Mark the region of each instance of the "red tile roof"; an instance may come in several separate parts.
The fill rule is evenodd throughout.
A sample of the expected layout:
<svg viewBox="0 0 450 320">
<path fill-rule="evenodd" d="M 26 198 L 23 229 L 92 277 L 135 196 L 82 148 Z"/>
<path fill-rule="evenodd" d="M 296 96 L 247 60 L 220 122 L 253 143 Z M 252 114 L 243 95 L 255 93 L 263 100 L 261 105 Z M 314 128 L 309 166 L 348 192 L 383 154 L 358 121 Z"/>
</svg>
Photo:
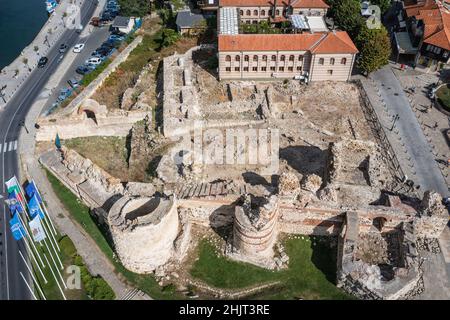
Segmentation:
<svg viewBox="0 0 450 320">
<path fill-rule="evenodd" d="M 219 0 L 219 6 L 222 7 L 232 6 L 235 7 L 244 7 L 265 6 L 274 6 L 274 0 Z M 292 0 L 291 4 L 293 8 L 328 8 L 329 6 L 322 0 Z M 286 0 L 277 1 L 277 6 L 288 6 L 288 1 Z"/>
<path fill-rule="evenodd" d="M 416 4 L 405 6 L 406 13 L 410 17 L 414 17 L 418 20 L 422 20 L 424 24 L 424 31 L 423 42 L 429 44 L 448 50 L 450 50 L 450 12 L 440 3 L 434 0 L 418 0 Z"/>
<path fill-rule="evenodd" d="M 311 52 L 320 54 L 331 53 L 358 53 L 357 49 L 346 32 L 338 31 L 339 32 L 322 33 L 286 34 L 250 34 L 228 35 L 219 35 L 218 42 L 219 51 L 306 51 L 310 50 Z"/>
</svg>

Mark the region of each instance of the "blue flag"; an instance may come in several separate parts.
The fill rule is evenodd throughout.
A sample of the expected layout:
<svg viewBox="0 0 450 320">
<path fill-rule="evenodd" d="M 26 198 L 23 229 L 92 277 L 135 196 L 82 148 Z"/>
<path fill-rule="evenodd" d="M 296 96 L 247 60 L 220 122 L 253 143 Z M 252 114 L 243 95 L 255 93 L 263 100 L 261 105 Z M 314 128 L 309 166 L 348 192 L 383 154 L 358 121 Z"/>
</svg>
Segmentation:
<svg viewBox="0 0 450 320">
<path fill-rule="evenodd" d="M 59 135 L 57 133 L 55 140 L 55 145 L 57 149 L 61 149 L 61 143 Z"/>
<path fill-rule="evenodd" d="M 16 211 L 20 212 L 21 214 L 24 210 L 21 203 L 17 198 L 17 196 L 15 192 L 8 194 L 8 198 L 5 202 L 9 205 L 8 206 L 10 210 L 12 214 L 13 213 Z"/>
<path fill-rule="evenodd" d="M 32 196 L 28 204 L 29 212 L 32 219 L 37 215 L 39 214 L 40 219 L 44 219 L 44 212 L 41 210 L 38 199 L 37 200 L 36 194 Z"/>
<path fill-rule="evenodd" d="M 34 181 L 33 181 L 29 183 L 28 184 L 25 189 L 25 191 L 29 199 L 30 197 L 30 199 L 34 196 L 32 195 L 36 195 L 37 199 L 40 202 L 38 203 L 42 203 L 42 201 L 41 197 L 40 197 L 36 187 Z"/>
<path fill-rule="evenodd" d="M 15 240 L 19 240 L 23 238 L 25 235 L 25 230 L 19 218 L 18 213 L 17 211 L 16 211 L 13 217 L 9 222 L 11 231 Z"/>
</svg>

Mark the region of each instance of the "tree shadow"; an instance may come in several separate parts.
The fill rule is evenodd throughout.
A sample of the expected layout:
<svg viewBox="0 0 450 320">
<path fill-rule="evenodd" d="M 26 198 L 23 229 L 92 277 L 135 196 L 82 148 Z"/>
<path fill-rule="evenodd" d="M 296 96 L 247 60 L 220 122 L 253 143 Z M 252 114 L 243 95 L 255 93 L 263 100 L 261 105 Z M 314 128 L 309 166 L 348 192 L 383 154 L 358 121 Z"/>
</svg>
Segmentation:
<svg viewBox="0 0 450 320">
<path fill-rule="evenodd" d="M 218 71 L 217 73 L 218 65 L 218 59 L 216 53 L 218 52 L 214 49 L 206 48 L 208 49 L 202 49 L 196 50 L 192 52 L 192 58 L 193 62 L 204 70 L 212 76 L 218 80 Z"/>
</svg>

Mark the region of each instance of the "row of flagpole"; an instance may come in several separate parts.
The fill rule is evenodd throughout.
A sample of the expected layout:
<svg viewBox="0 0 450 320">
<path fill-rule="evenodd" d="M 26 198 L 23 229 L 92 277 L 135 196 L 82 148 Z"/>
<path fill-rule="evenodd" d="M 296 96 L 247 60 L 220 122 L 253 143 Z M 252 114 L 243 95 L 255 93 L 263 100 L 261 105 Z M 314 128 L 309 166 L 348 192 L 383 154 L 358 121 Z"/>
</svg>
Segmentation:
<svg viewBox="0 0 450 320">
<path fill-rule="evenodd" d="M 61 285 L 66 289 L 67 287 L 61 272 L 64 268 L 58 253 L 61 251 L 58 243 L 56 240 L 57 233 L 38 188 L 34 181 L 29 182 L 25 189 L 27 195 L 29 200 L 25 197 L 25 193 L 15 176 L 5 182 L 9 197 L 5 200 L 12 215 L 12 219 L 9 222 L 11 231 L 15 240 L 23 240 L 27 251 L 30 255 L 33 262 L 41 277 L 45 284 L 49 283 L 42 270 L 48 267 L 53 277 L 64 300 L 67 300 Z M 41 298 L 46 300 L 46 298 L 40 284 L 33 273 L 33 268 L 29 266 L 21 251 L 19 250 L 20 255 L 27 268 L 38 291 Z M 22 278 L 25 282 L 34 299 L 37 297 L 21 272 Z M 36 245 L 37 243 L 41 248 L 45 247 L 46 251 L 50 257 L 50 262 L 45 253 L 41 249 L 42 257 Z"/>
</svg>

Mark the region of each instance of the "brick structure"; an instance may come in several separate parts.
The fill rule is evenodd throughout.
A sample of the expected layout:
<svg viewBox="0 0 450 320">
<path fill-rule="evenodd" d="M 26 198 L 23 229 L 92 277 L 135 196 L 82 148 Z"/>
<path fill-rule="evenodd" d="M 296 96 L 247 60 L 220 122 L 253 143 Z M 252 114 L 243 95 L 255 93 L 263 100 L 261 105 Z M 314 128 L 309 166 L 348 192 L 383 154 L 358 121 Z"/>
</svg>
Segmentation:
<svg viewBox="0 0 450 320">
<path fill-rule="evenodd" d="M 292 78 L 300 76 L 305 76 L 312 81 L 332 80 L 337 81 L 346 81 L 350 78 L 357 50 L 347 33 L 342 31 L 328 31 L 322 17 L 327 13 L 328 5 L 321 0 L 302 0 L 287 2 L 269 2 L 265 0 L 221 0 L 219 6 L 218 14 L 219 32 L 218 40 L 219 62 L 219 79 L 251 79 Z M 290 33 L 268 34 L 243 33 L 237 26 L 260 23 L 266 21 L 275 28 L 291 21 Z M 294 18 L 299 21 L 300 25 L 295 25 Z"/>
</svg>

